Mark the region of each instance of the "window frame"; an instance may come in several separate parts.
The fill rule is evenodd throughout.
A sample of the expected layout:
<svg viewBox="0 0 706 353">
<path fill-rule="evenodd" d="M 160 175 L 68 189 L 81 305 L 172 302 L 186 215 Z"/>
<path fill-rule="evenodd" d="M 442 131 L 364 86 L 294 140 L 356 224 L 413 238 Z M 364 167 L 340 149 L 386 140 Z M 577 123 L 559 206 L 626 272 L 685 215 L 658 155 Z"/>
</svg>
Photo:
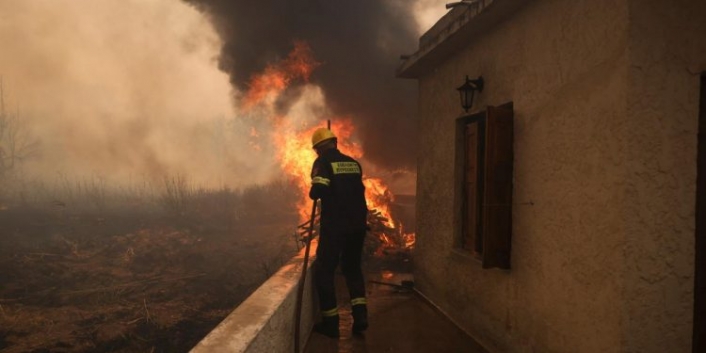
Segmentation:
<svg viewBox="0 0 706 353">
<path fill-rule="evenodd" d="M 455 160 L 456 171 L 455 175 L 457 192 L 455 193 L 456 203 L 456 243 L 456 247 L 465 252 L 469 253 L 478 259 L 482 259 L 482 211 L 483 185 L 485 145 L 485 131 L 486 111 L 464 116 L 456 119 L 456 145 L 455 149 L 456 153 Z M 478 128 L 477 132 L 478 136 L 477 141 L 476 174 L 477 178 L 476 189 L 477 196 L 476 201 L 476 215 L 475 234 L 473 234 L 473 241 L 469 243 L 469 238 L 466 232 L 468 228 L 464 216 L 467 212 L 467 186 L 466 176 L 468 159 L 466 154 L 467 150 L 466 127 L 472 124 L 477 124 Z"/>
<path fill-rule="evenodd" d="M 485 110 L 457 118 L 455 122 L 455 181 L 454 204 L 454 229 L 455 237 L 454 252 L 464 255 L 468 255 L 481 261 L 483 268 L 491 268 L 510 269 L 510 262 L 512 227 L 512 202 L 514 171 L 514 137 L 513 126 L 514 114 L 512 102 L 497 107 L 489 106 Z M 475 183 L 469 183 L 466 176 L 468 165 L 466 127 L 472 124 L 478 124 L 478 141 L 475 173 L 477 178 Z M 467 193 L 469 184 L 476 184 L 475 196 L 477 209 L 475 217 L 475 231 L 473 245 L 469 246 L 469 235 L 467 231 L 471 218 L 467 217 L 469 196 Z"/>
</svg>

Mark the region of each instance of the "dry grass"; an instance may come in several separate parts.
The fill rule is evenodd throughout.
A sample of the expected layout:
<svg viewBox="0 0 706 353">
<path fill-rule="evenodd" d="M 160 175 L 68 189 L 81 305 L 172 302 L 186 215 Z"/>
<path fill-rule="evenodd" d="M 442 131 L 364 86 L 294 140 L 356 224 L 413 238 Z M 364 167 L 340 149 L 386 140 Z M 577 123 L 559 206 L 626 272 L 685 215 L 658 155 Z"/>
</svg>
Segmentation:
<svg viewBox="0 0 706 353">
<path fill-rule="evenodd" d="M 123 352 L 146 351 L 187 351 L 291 256 L 296 249 L 290 234 L 296 229 L 297 213 L 292 207 L 297 196 L 285 182 L 236 190 L 226 188 L 208 189 L 193 186 L 183 177 L 166 178 L 161 184 L 136 183 L 130 186 L 111 185 L 97 177 L 78 181 L 59 176 L 52 184 L 24 181 L 13 183 L 13 188 L 4 188 L 0 200 L 0 248 L 0 347 L 3 352 L 47 351 L 76 352 L 103 351 Z"/>
</svg>

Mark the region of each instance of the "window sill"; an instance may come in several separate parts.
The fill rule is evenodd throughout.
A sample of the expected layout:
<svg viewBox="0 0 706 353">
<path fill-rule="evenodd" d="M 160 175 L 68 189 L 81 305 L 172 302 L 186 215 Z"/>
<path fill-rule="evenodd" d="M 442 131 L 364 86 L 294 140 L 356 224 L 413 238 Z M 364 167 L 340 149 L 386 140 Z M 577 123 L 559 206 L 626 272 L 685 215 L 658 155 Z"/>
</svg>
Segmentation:
<svg viewBox="0 0 706 353">
<path fill-rule="evenodd" d="M 468 262 L 474 262 L 482 266 L 482 255 L 480 254 L 459 248 L 453 248 L 451 252 L 451 258 L 461 261 Z"/>
</svg>

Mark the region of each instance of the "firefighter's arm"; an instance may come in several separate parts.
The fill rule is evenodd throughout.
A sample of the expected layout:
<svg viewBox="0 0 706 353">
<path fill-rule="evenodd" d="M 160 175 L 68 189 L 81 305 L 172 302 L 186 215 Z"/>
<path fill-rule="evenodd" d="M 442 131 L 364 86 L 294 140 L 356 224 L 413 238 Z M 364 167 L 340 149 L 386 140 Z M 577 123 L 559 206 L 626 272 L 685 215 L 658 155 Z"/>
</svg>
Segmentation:
<svg viewBox="0 0 706 353">
<path fill-rule="evenodd" d="M 326 197 L 328 195 L 330 186 L 331 178 L 329 171 L 325 167 L 324 163 L 317 159 L 314 164 L 311 175 L 312 179 L 312 183 L 311 188 L 309 193 L 309 197 L 313 200 L 321 199 Z"/>
</svg>

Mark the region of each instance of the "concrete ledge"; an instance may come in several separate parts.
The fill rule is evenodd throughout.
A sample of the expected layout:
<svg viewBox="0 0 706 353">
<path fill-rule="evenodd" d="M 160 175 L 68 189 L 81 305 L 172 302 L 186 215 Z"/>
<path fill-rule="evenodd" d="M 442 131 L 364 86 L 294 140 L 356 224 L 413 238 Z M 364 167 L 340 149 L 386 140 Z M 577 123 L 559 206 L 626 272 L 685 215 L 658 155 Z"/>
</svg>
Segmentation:
<svg viewBox="0 0 706 353">
<path fill-rule="evenodd" d="M 222 322 L 191 350 L 192 353 L 221 352 L 290 352 L 294 351 L 295 314 L 297 290 L 297 285 L 301 275 L 304 256 L 304 248 L 292 260 L 271 277 L 229 315 Z M 313 292 L 311 266 L 309 266 L 306 280 L 302 307 L 300 348 L 302 352 L 312 329 L 314 315 L 317 308 L 312 296 Z M 311 245 L 309 265 L 313 262 L 318 241 L 314 240 Z"/>
</svg>

